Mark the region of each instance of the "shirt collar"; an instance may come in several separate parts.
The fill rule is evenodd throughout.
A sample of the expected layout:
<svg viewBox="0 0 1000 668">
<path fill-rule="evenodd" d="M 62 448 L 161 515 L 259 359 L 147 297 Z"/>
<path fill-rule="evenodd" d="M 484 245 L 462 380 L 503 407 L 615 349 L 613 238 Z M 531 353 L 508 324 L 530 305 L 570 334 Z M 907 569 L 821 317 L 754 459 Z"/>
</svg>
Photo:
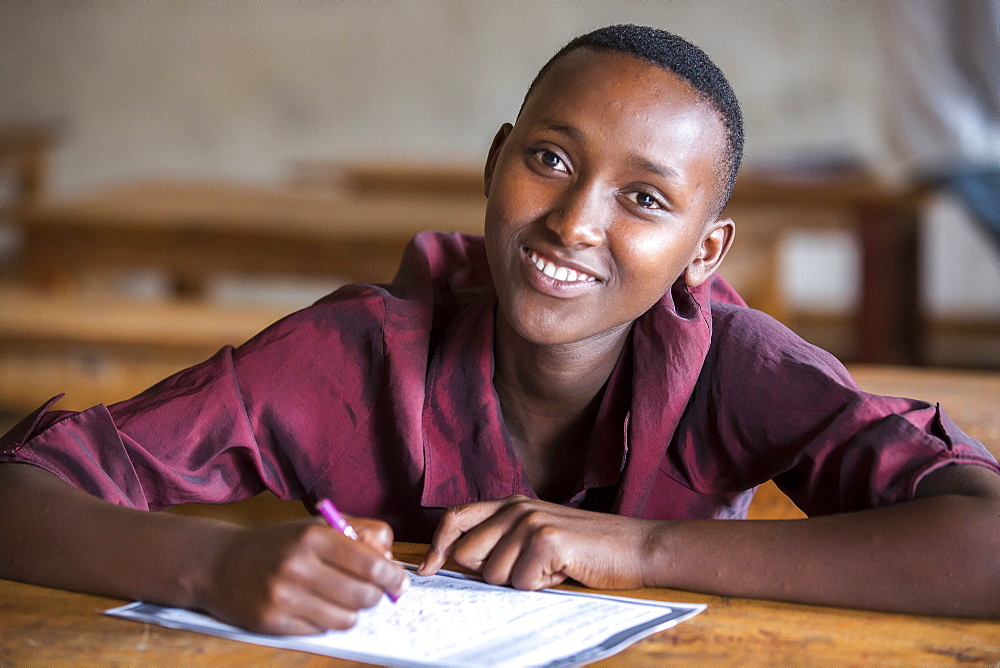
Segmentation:
<svg viewBox="0 0 1000 668">
<path fill-rule="evenodd" d="M 657 471 L 697 382 L 711 343 L 710 280 L 693 289 L 688 288 L 681 277 L 656 305 L 636 321 L 632 329 L 633 364 L 631 409 L 628 415 L 626 457 L 619 496 L 615 505 L 615 513 L 631 516 L 640 516 L 652 489 Z"/>
<path fill-rule="evenodd" d="M 711 334 L 707 287 L 690 291 L 681 280 L 632 326 L 631 340 L 611 377 L 599 413 L 596 430 L 588 449 L 585 489 L 617 483 L 621 472 L 621 488 L 615 511 L 637 516 L 645 505 L 661 458 L 691 394 L 708 350 Z M 451 322 L 429 361 L 423 417 L 424 481 L 421 503 L 425 507 L 447 507 L 516 494 L 535 496 L 504 429 L 499 400 L 492 385 L 495 293 L 490 285 Z M 631 399 L 630 412 L 622 409 Z"/>
<path fill-rule="evenodd" d="M 531 496 L 532 492 L 504 428 L 499 401 L 492 384 L 494 323 L 496 294 L 490 285 L 460 313 L 443 334 L 429 362 L 423 418 L 424 452 L 424 486 L 421 502 L 424 507 L 448 507 L 481 500 L 502 498 L 515 493 Z"/>
</svg>

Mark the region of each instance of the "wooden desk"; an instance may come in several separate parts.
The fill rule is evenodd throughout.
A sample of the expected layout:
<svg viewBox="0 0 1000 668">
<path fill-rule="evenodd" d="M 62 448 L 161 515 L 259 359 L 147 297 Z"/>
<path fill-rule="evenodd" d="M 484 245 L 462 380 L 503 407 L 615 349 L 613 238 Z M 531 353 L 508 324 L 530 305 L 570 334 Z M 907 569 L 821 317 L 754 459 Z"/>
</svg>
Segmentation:
<svg viewBox="0 0 1000 668">
<path fill-rule="evenodd" d="M 336 276 L 362 282 L 387 282 L 394 275 L 404 245 L 420 230 L 433 230 L 481 233 L 486 203 L 482 196 L 456 197 L 397 195 L 353 197 L 311 190 L 219 184 L 152 181 L 113 187 L 69 201 L 38 206 L 26 216 L 24 255 L 26 277 L 34 284 L 52 288 L 69 288 L 81 278 L 128 268 L 155 268 L 168 271 L 181 294 L 199 295 L 208 277 L 221 272 L 310 276 Z"/>
<path fill-rule="evenodd" d="M 596 665 L 728 665 L 935 664 L 993 664 L 1000 660 L 1000 622 L 900 615 L 702 595 L 677 590 L 649 589 L 617 594 L 681 602 L 705 602 L 709 609 L 672 629 L 655 634 Z M 99 613 L 123 601 L 0 580 L 0 665 L 100 664 L 105 665 L 349 665 L 344 661 L 288 650 L 279 650 L 104 616 Z M 398 558 L 417 564 L 425 546 L 398 543 L 395 551 Z"/>
<path fill-rule="evenodd" d="M 0 220 L 11 220 L 19 223 L 24 212 L 42 198 L 46 189 L 49 171 L 48 164 L 53 142 L 57 133 L 55 128 L 36 125 L 0 125 L 0 182 L 4 187 L 0 190 L 5 196 L 0 199 Z"/>
</svg>

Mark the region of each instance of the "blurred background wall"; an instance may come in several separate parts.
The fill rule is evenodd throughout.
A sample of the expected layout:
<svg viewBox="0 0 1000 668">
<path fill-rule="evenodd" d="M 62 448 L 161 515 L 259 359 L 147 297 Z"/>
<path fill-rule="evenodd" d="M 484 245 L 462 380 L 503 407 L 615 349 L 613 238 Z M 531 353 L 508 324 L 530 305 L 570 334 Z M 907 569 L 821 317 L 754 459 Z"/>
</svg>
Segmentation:
<svg viewBox="0 0 1000 668">
<path fill-rule="evenodd" d="M 886 81 L 873 2 L 293 2 L 45 3 L 10 1 L 0 4 L 0 123 L 46 123 L 57 130 L 51 164 L 50 197 L 65 197 L 100 185 L 150 176 L 176 176 L 275 183 L 287 178 L 290 163 L 301 158 L 480 162 L 498 125 L 514 117 L 526 86 L 544 61 L 572 36 L 614 21 L 652 24 L 679 33 L 703 47 L 729 76 L 746 110 L 748 167 L 802 157 L 857 159 L 891 179 L 901 173 L 886 140 Z M 924 297 L 930 314 L 996 320 L 1000 303 L 1000 270 L 995 249 L 955 203 L 939 197 L 925 222 Z M 857 292 L 857 249 L 847 235 L 823 233 L 788 238 L 781 269 L 793 308 L 835 311 L 847 308 Z"/>
</svg>

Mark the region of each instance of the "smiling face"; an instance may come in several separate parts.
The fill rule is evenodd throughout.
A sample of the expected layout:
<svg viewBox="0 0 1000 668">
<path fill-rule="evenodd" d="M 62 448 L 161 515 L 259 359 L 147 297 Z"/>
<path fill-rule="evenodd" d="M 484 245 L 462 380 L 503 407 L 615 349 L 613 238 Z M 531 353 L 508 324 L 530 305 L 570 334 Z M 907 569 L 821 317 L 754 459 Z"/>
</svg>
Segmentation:
<svg viewBox="0 0 1000 668">
<path fill-rule="evenodd" d="M 503 318 L 520 337 L 538 344 L 573 343 L 623 331 L 658 300 L 683 273 L 689 286 L 700 284 L 714 272 L 732 240 L 733 224 L 712 215 L 721 157 L 725 149 L 725 129 L 715 110 L 699 99 L 693 88 L 668 70 L 634 57 L 612 52 L 578 49 L 559 58 L 534 89 L 514 126 L 505 125 L 494 140 L 486 170 L 487 206 L 485 233 L 487 251 Z"/>
</svg>

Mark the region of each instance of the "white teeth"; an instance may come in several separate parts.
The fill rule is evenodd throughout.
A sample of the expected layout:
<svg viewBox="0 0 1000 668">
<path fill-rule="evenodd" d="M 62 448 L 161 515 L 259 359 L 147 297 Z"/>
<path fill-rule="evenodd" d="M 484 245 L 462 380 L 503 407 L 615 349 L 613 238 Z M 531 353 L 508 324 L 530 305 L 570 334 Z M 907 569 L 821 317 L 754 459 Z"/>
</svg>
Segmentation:
<svg viewBox="0 0 1000 668">
<path fill-rule="evenodd" d="M 533 264 L 544 274 L 559 281 L 568 282 L 595 282 L 595 278 L 584 273 L 565 267 L 558 266 L 554 263 L 545 259 L 532 251 L 530 254 L 530 258 Z"/>
</svg>

